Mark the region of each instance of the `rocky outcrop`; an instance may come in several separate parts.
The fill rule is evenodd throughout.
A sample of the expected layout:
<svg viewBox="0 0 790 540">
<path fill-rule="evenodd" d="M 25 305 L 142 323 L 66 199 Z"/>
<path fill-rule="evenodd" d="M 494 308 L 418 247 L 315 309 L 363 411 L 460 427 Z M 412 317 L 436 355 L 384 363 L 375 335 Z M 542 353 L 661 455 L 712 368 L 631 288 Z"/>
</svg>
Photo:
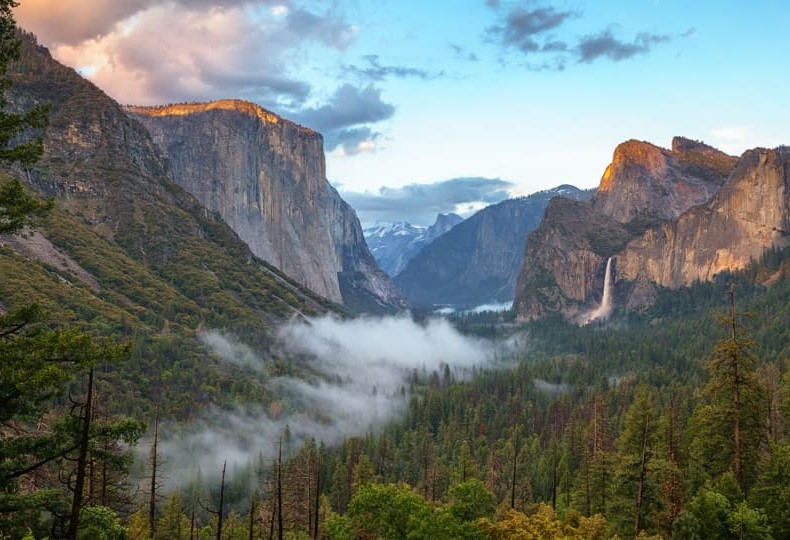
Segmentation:
<svg viewBox="0 0 790 540">
<path fill-rule="evenodd" d="M 790 244 L 790 148 L 783 147 L 774 150 L 756 149 L 745 152 L 726 184 L 708 203 L 691 209 L 674 221 L 649 230 L 628 244 L 617 257 L 618 265 L 617 281 L 628 283 L 635 283 L 639 285 L 628 297 L 628 306 L 634 309 L 650 304 L 652 286 L 675 288 L 698 281 L 708 281 L 721 272 L 743 269 L 750 261 L 758 259 L 769 247 L 782 247 Z"/>
<path fill-rule="evenodd" d="M 172 105 L 157 107 L 127 107 L 127 112 L 145 126 L 166 157 L 170 173 L 177 182 L 210 210 L 218 213 L 250 248 L 258 256 L 274 265 L 294 279 L 325 297 L 353 308 L 377 306 L 382 309 L 404 306 L 403 300 L 386 275 L 376 265 L 366 245 L 356 215 L 326 180 L 322 136 L 316 132 L 282 118 L 251 103 L 237 100 L 223 100 L 210 103 Z"/>
<path fill-rule="evenodd" d="M 439 213 L 433 225 L 432 225 L 425 231 L 424 240 L 424 246 L 432 243 L 435 239 L 444 234 L 463 221 L 462 217 L 453 213 Z"/>
<path fill-rule="evenodd" d="M 493 302 L 508 302 L 513 300 L 518 273 L 524 258 L 524 249 L 527 235 L 538 226 L 550 200 L 558 195 L 583 199 L 588 199 L 591 193 L 567 185 L 520 198 L 508 200 L 489 206 L 454 227 L 422 250 L 394 280 L 413 304 L 427 307 L 435 305 L 451 305 L 459 307 L 470 307 Z"/>
<path fill-rule="evenodd" d="M 560 312 L 571 318 L 582 314 L 590 300 L 600 300 L 602 296 L 607 258 L 620 251 L 633 236 L 623 224 L 597 210 L 587 202 L 558 197 L 551 200 L 540 225 L 528 238 L 525 252 L 515 291 L 514 309 L 521 320 L 532 320 L 553 312 Z"/>
<path fill-rule="evenodd" d="M 593 201 L 594 208 L 624 224 L 638 220 L 648 224 L 660 220 L 673 220 L 689 208 L 706 202 L 720 189 L 735 165 L 736 159 L 704 144 L 680 137 L 674 137 L 670 151 L 645 142 L 630 140 L 618 145 L 613 156 L 612 163 L 606 168 Z"/>
<path fill-rule="evenodd" d="M 563 203 L 551 204 L 537 232 L 530 236 L 517 290 L 515 305 L 520 319 L 530 320 L 551 312 L 560 312 L 570 318 L 589 310 L 601 299 L 606 259 L 614 255 L 614 295 L 617 305 L 630 309 L 642 309 L 652 304 L 658 287 L 676 288 L 711 279 L 721 272 L 741 269 L 769 248 L 790 245 L 790 213 L 788 191 L 790 152 L 788 148 L 749 150 L 738 160 L 700 143 L 676 137 L 670 151 L 644 143 L 629 141 L 619 146 L 601 181 L 601 187 L 590 205 Z"/>
</svg>

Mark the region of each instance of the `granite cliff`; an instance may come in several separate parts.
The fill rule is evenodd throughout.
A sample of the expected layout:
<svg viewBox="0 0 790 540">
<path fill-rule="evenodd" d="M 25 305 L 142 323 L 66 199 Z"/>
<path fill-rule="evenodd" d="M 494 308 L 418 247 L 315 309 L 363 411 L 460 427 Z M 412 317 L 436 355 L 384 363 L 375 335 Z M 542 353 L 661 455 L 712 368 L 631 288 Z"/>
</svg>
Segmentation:
<svg viewBox="0 0 790 540">
<path fill-rule="evenodd" d="M 617 256 L 617 280 L 631 289 L 625 299 L 629 308 L 640 308 L 650 303 L 655 286 L 674 288 L 690 284 L 695 281 L 708 281 L 721 271 L 742 269 L 751 261 L 759 258 L 767 248 L 790 246 L 790 147 L 782 147 L 775 149 L 752 149 L 743 154 L 727 182 L 707 203 L 690 209 L 676 220 L 651 229 L 629 243 Z"/>
<path fill-rule="evenodd" d="M 541 225 L 529 238 L 524 261 L 518 280 L 515 305 L 519 318 L 527 320 L 558 311 L 571 318 L 593 308 L 601 298 L 606 260 L 613 256 L 615 305 L 631 309 L 641 309 L 652 304 L 657 287 L 677 288 L 701 280 L 709 280 L 722 271 L 741 269 L 769 248 L 787 245 L 789 216 L 787 184 L 788 152 L 786 148 L 749 150 L 738 159 L 698 142 L 676 137 L 670 150 L 631 140 L 619 146 L 601 181 L 601 187 L 589 205 L 551 204 Z"/>
<path fill-rule="evenodd" d="M 205 207 L 222 217 L 255 254 L 280 269 L 289 276 L 328 299 L 362 310 L 384 311 L 404 307 L 404 301 L 387 276 L 377 266 L 367 247 L 356 215 L 326 180 L 322 138 L 320 134 L 278 116 L 251 103 L 237 100 L 224 100 L 209 103 L 168 105 L 157 107 L 126 107 L 127 113 L 146 127 L 167 160 L 168 171 L 179 185 L 195 196 Z"/>
<path fill-rule="evenodd" d="M 64 321 L 76 321 L 97 327 L 99 334 L 138 335 L 142 343 L 162 331 L 175 350 L 190 350 L 199 359 L 208 356 L 194 340 L 195 329 L 202 325 L 224 328 L 247 336 L 262 347 L 273 337 L 270 330 L 295 316 L 343 310 L 289 278 L 254 255 L 229 226 L 168 177 L 165 159 L 144 126 L 128 116 L 120 105 L 73 70 L 56 62 L 30 35 L 25 35 L 21 45 L 21 58 L 10 70 L 13 85 L 6 97 L 13 108 L 23 110 L 35 103 L 52 104 L 42 160 L 25 172 L 14 169 L 3 172 L 20 176 L 31 191 L 54 198 L 55 208 L 35 233 L 1 240 L 0 258 L 4 279 L 0 281 L 0 304 L 9 306 L 35 298 Z"/>
<path fill-rule="evenodd" d="M 735 165 L 736 159 L 702 143 L 679 137 L 674 137 L 670 151 L 643 141 L 629 140 L 619 145 L 615 150 L 611 164 L 607 166 L 593 200 L 595 209 L 623 223 L 650 222 L 675 219 L 690 207 L 705 203 L 720 189 Z"/>
<path fill-rule="evenodd" d="M 557 196 L 550 201 L 539 227 L 529 235 L 515 290 L 514 309 L 521 319 L 531 320 L 553 312 L 560 312 L 570 318 L 580 315 L 591 299 L 602 298 L 605 265 L 608 258 L 622 249 L 632 235 L 626 227 L 615 219 L 595 210 L 589 202 L 577 201 Z"/>
</svg>

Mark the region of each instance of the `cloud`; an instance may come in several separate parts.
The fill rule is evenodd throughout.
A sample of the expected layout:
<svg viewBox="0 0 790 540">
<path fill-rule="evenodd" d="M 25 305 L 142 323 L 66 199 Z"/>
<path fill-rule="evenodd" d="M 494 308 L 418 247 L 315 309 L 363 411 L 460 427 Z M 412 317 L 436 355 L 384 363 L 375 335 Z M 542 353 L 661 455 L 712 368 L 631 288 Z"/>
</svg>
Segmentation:
<svg viewBox="0 0 790 540">
<path fill-rule="evenodd" d="M 22 3 L 17 13 L 20 24 L 36 33 L 42 42 L 49 46 L 57 59 L 80 70 L 99 86 L 122 103 L 149 104 L 183 101 L 199 101 L 230 97 L 248 99 L 266 107 L 289 111 L 302 107 L 311 93 L 311 85 L 293 75 L 306 60 L 306 53 L 313 46 L 342 50 L 353 40 L 354 28 L 339 14 L 329 11 L 321 13 L 300 7 L 292 2 L 265 0 L 172 0 L 166 3 L 147 0 L 82 0 L 77 17 L 74 6 L 48 0 L 35 0 Z"/>
<path fill-rule="evenodd" d="M 215 331 L 198 332 L 198 338 L 215 356 L 235 365 L 262 373 L 264 366 L 263 360 L 249 347 L 239 342 L 231 337 Z"/>
<path fill-rule="evenodd" d="M 745 140 L 751 136 L 752 136 L 752 130 L 747 126 L 728 126 L 712 129 L 710 132 L 712 136 L 718 139 L 729 141 L 740 141 Z"/>
<path fill-rule="evenodd" d="M 241 404 L 231 410 L 209 409 L 198 420 L 187 425 L 161 427 L 159 447 L 167 470 L 162 471 L 173 485 L 186 485 L 200 472 L 205 480 L 218 477 L 224 460 L 238 475 L 253 465 L 257 457 L 272 458 L 278 440 L 287 428 L 291 434 L 294 449 L 312 438 L 333 446 L 350 435 L 361 435 L 378 429 L 402 411 L 408 400 L 410 382 L 416 377 L 424 382 L 433 372 L 442 375 L 448 370 L 457 379 L 468 378 L 472 368 L 486 366 L 494 356 L 492 343 L 463 336 L 445 320 L 435 319 L 419 324 L 407 317 L 363 318 L 343 320 L 327 316 L 292 323 L 280 329 L 278 340 L 284 352 L 293 358 L 297 357 L 308 374 L 306 378 L 278 377 L 267 380 L 267 387 L 277 398 L 269 408 Z M 220 360 L 237 366 L 259 361 L 250 348 L 216 332 L 204 332 L 201 338 Z M 139 450 L 141 459 L 148 446 L 142 443 Z M 264 377 L 263 371 L 249 375 Z"/>
<path fill-rule="evenodd" d="M 161 0 L 81 0 L 79 8 L 62 0 L 24 0 L 15 11 L 16 19 L 22 27 L 37 34 L 41 38 L 53 44 L 75 44 L 102 36 L 112 31 L 116 24 L 134 15 L 161 4 Z M 187 10 L 200 10 L 211 7 L 224 8 L 244 7 L 250 5 L 267 5 L 276 6 L 287 2 L 272 0 L 170 0 L 169 3 Z"/>
<path fill-rule="evenodd" d="M 561 383 L 557 384 L 551 383 L 542 379 L 535 378 L 533 381 L 533 385 L 538 392 L 555 396 L 572 391 L 572 386 L 566 383 Z"/>
<path fill-rule="evenodd" d="M 286 20 L 286 28 L 292 35 L 315 40 L 337 49 L 342 50 L 346 48 L 353 38 L 355 30 L 343 20 L 335 17 L 329 12 L 320 16 L 301 8 L 288 10 Z"/>
<path fill-rule="evenodd" d="M 450 44 L 449 47 L 453 52 L 457 60 L 461 60 L 471 62 L 478 62 L 479 60 L 478 56 L 473 51 L 469 51 L 457 44 Z"/>
<path fill-rule="evenodd" d="M 343 84 L 333 95 L 326 104 L 318 107 L 301 111 L 299 115 L 300 120 L 308 126 L 320 131 L 328 131 L 360 124 L 378 122 L 390 118 L 394 113 L 395 109 L 393 105 L 383 102 L 381 98 L 381 90 L 371 86 L 360 89 L 350 84 Z"/>
<path fill-rule="evenodd" d="M 601 57 L 606 57 L 614 61 L 624 60 L 640 54 L 647 54 L 654 45 L 666 42 L 673 38 L 668 35 L 661 35 L 645 33 L 639 33 L 632 42 L 626 42 L 616 39 L 610 30 L 606 30 L 597 34 L 586 36 L 580 40 L 577 46 L 579 62 L 589 63 Z"/>
<path fill-rule="evenodd" d="M 517 51 L 521 56 L 530 59 L 524 66 L 528 69 L 536 71 L 565 69 L 569 62 L 588 63 L 603 59 L 617 62 L 648 53 L 657 45 L 679 38 L 691 37 L 694 33 L 693 27 L 678 35 L 642 32 L 637 34 L 632 41 L 618 39 L 610 28 L 585 35 L 579 38 L 563 37 L 565 26 L 570 19 L 583 16 L 580 12 L 559 10 L 549 6 L 526 7 L 517 4 L 504 11 L 498 1 L 487 1 L 488 5 L 502 14 L 498 23 L 487 28 L 486 33 L 488 40 L 500 44 L 504 49 Z"/>
<path fill-rule="evenodd" d="M 336 129 L 328 131 L 325 136 L 325 150 L 331 151 L 339 147 L 343 155 L 350 156 L 356 155 L 365 152 L 372 152 L 376 150 L 376 143 L 381 138 L 381 134 L 373 131 L 370 127 L 361 127 Z"/>
<path fill-rule="evenodd" d="M 502 24 L 492 26 L 487 31 L 489 35 L 496 38 L 507 47 L 515 47 L 523 53 L 528 54 L 543 51 L 544 47 L 538 37 L 549 31 L 557 28 L 575 14 L 570 11 L 559 11 L 551 7 L 541 7 L 530 9 L 516 6 L 507 13 Z"/>
<path fill-rule="evenodd" d="M 430 184 L 412 184 L 397 188 L 381 187 L 378 193 L 342 191 L 341 195 L 356 211 L 363 223 L 371 223 L 377 221 L 406 221 L 418 225 L 429 225 L 434 222 L 437 214 L 450 212 L 469 213 L 464 209 L 471 204 L 474 208 L 499 202 L 509 197 L 508 189 L 514 187 L 512 183 L 504 180 L 478 177 L 452 179 Z"/>
<path fill-rule="evenodd" d="M 346 74 L 377 82 L 381 82 L 391 77 L 403 79 L 406 78 L 414 78 L 422 80 L 430 80 L 445 76 L 443 71 L 434 73 L 418 68 L 403 66 L 390 66 L 382 65 L 378 55 L 367 55 L 362 58 L 366 64 L 365 66 L 343 65 L 342 69 Z"/>
<path fill-rule="evenodd" d="M 391 118 L 395 111 L 394 105 L 384 102 L 381 97 L 381 90 L 371 85 L 361 88 L 347 83 L 338 88 L 325 104 L 311 108 L 306 108 L 295 115 L 297 121 L 324 134 L 326 151 L 331 151 L 340 146 L 347 156 L 375 148 L 375 141 L 381 136 L 366 124 L 372 124 Z"/>
</svg>

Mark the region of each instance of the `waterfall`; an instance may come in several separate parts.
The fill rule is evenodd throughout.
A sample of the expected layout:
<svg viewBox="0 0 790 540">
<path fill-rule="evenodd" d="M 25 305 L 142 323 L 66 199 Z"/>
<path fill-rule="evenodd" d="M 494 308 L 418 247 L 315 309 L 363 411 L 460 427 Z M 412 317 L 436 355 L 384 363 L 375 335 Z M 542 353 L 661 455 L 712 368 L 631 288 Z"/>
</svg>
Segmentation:
<svg viewBox="0 0 790 540">
<path fill-rule="evenodd" d="M 609 257 L 606 266 L 605 270 L 604 289 L 600 306 L 591 312 L 584 316 L 582 324 L 585 325 L 595 320 L 608 318 L 611 314 L 613 308 L 612 291 L 612 266 L 613 257 Z"/>
</svg>

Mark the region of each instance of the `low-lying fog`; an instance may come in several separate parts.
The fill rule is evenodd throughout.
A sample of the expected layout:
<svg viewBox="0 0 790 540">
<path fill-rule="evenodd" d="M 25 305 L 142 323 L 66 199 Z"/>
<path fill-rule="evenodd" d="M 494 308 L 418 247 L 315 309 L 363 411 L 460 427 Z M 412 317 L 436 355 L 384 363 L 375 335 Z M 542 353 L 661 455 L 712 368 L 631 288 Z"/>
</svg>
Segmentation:
<svg viewBox="0 0 790 540">
<path fill-rule="evenodd" d="M 349 320 L 326 316 L 292 323 L 281 328 L 278 336 L 284 351 L 305 360 L 299 360 L 313 374 L 306 379 L 287 377 L 270 378 L 264 382 L 278 396 L 277 405 L 268 410 L 252 405 L 242 405 L 231 411 L 214 408 L 204 413 L 200 421 L 188 426 L 174 426 L 159 433 L 177 433 L 159 441 L 159 448 L 168 470 L 164 472 L 170 485 L 185 485 L 194 479 L 199 470 L 203 480 L 219 475 L 223 461 L 227 460 L 229 470 L 242 468 L 262 454 L 267 460 L 274 456 L 278 440 L 287 425 L 296 447 L 311 437 L 330 445 L 338 443 L 348 436 L 364 434 L 377 429 L 401 411 L 409 397 L 409 378 L 443 371 L 446 364 L 457 379 L 468 377 L 472 367 L 488 365 L 495 356 L 493 343 L 462 335 L 444 319 L 431 319 L 423 323 L 416 323 L 409 317 L 366 317 Z M 211 331 L 200 334 L 200 339 L 219 359 L 242 368 L 252 377 L 265 378 L 265 358 L 261 358 L 249 347 L 220 332 Z M 139 446 L 142 458 L 149 445 L 145 442 Z"/>
</svg>

